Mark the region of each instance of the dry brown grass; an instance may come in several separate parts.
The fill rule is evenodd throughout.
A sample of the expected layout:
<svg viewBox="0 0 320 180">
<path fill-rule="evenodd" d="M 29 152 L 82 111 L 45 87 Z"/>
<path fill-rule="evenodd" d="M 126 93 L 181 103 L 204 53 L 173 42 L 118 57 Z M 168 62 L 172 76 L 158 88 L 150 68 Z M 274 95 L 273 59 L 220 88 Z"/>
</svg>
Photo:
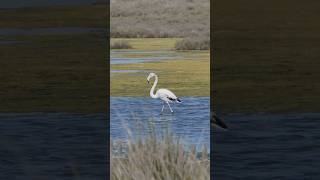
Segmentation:
<svg viewBox="0 0 320 180">
<path fill-rule="evenodd" d="M 112 38 L 119 37 L 123 38 L 164 37 L 192 37 L 194 36 L 209 37 L 210 27 L 210 0 L 133 0 L 111 0 L 110 14 L 111 16 L 111 30 L 110 34 Z"/>
<path fill-rule="evenodd" d="M 177 42 L 175 45 L 175 49 L 178 50 L 209 50 L 210 48 L 210 39 L 208 38 L 203 38 L 205 37 L 200 38 L 196 38 L 192 37 L 194 38 L 186 38 L 182 40 Z"/>
<path fill-rule="evenodd" d="M 119 40 L 117 41 L 111 42 L 110 48 L 113 49 L 132 49 L 132 47 L 129 43 L 128 41 Z"/>
<path fill-rule="evenodd" d="M 164 136 L 158 138 L 153 127 L 150 133 L 145 139 L 139 138 L 135 139 L 130 137 L 127 143 L 120 145 L 121 147 L 115 147 L 117 143 L 112 143 L 111 158 L 111 179 L 114 180 L 210 180 L 210 163 L 206 146 L 203 146 L 201 153 L 197 153 L 195 146 L 191 146 L 191 148 L 187 148 L 179 139 L 175 138 L 172 133 L 166 132 Z M 124 149 L 125 153 L 113 153 L 113 149 Z"/>
</svg>

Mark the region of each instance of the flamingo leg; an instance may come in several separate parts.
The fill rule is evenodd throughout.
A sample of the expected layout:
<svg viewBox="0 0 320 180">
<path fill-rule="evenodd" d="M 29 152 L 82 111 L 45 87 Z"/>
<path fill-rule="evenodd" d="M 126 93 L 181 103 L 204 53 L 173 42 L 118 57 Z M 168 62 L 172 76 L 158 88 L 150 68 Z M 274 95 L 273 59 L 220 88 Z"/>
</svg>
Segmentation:
<svg viewBox="0 0 320 180">
<path fill-rule="evenodd" d="M 168 101 L 167 103 L 170 109 L 171 113 L 173 113 L 173 111 Z"/>
<path fill-rule="evenodd" d="M 164 108 L 164 102 L 161 110 L 161 114 L 163 112 Z"/>
</svg>

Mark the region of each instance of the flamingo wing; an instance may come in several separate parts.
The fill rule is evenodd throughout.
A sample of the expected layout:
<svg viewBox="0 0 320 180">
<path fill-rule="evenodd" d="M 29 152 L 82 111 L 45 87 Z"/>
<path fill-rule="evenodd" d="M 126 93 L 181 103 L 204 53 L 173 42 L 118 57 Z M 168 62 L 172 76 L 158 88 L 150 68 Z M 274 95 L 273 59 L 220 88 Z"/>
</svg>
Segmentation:
<svg viewBox="0 0 320 180">
<path fill-rule="evenodd" d="M 180 101 L 176 96 L 174 93 L 167 89 L 159 89 L 157 92 L 157 93 L 160 98 L 161 99 L 165 101 Z"/>
</svg>

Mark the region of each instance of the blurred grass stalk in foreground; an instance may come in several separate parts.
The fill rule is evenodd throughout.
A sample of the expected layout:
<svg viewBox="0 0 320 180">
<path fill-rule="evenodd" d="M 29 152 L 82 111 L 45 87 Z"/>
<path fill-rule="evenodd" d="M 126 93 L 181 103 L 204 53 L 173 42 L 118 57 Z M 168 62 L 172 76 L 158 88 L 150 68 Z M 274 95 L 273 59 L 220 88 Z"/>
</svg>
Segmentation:
<svg viewBox="0 0 320 180">
<path fill-rule="evenodd" d="M 174 134 L 167 129 L 159 135 L 156 130 L 154 125 L 149 125 L 149 129 L 146 133 L 146 137 L 132 135 L 130 128 L 126 128 L 129 137 L 127 142 L 111 141 L 111 180 L 169 180 L 173 179 L 180 180 L 210 180 L 210 161 L 206 144 L 202 146 L 202 152 L 197 153 L 195 144 L 188 149 L 186 144 L 182 143 L 180 139 L 175 137 Z"/>
</svg>

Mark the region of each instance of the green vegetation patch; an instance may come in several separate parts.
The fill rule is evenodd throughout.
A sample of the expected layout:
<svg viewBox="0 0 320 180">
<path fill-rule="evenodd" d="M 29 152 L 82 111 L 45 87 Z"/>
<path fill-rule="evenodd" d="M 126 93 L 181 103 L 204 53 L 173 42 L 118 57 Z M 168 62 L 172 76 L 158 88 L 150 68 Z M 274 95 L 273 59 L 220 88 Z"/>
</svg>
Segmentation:
<svg viewBox="0 0 320 180">
<path fill-rule="evenodd" d="M 152 51 L 150 50 L 158 51 L 169 50 L 173 50 L 175 49 L 175 45 L 177 41 L 181 40 L 181 38 L 111 38 L 111 44 L 118 41 L 125 41 L 129 43 L 132 47 L 133 50 L 146 51 Z"/>
<path fill-rule="evenodd" d="M 148 72 L 134 73 L 120 73 L 114 74 L 111 78 L 111 96 L 149 96 L 151 85 L 147 83 L 146 79 L 149 72 L 154 72 L 158 75 L 159 79 L 158 83 L 157 88 L 166 88 L 171 90 L 178 96 L 210 96 L 210 65 L 208 60 L 202 59 L 204 60 L 173 60 L 160 62 L 144 63 L 125 65 L 112 65 L 112 69 L 143 70 Z"/>
<path fill-rule="evenodd" d="M 147 83 L 146 79 L 149 72 L 155 72 L 159 77 L 157 88 L 167 88 L 173 91 L 178 96 L 210 96 L 210 62 L 209 51 L 183 51 L 184 55 L 189 58 L 183 59 L 174 59 L 143 63 L 127 64 L 117 64 L 111 65 L 111 70 L 128 70 L 128 72 L 115 73 L 111 73 L 111 96 L 149 96 L 151 85 Z M 141 50 L 147 49 L 148 50 L 155 50 L 169 49 L 173 48 L 176 41 L 175 39 L 146 39 L 127 39 L 132 44 L 134 48 Z M 136 70 L 139 72 L 129 72 L 131 70 Z M 168 43 L 168 47 L 164 45 Z"/>
</svg>

